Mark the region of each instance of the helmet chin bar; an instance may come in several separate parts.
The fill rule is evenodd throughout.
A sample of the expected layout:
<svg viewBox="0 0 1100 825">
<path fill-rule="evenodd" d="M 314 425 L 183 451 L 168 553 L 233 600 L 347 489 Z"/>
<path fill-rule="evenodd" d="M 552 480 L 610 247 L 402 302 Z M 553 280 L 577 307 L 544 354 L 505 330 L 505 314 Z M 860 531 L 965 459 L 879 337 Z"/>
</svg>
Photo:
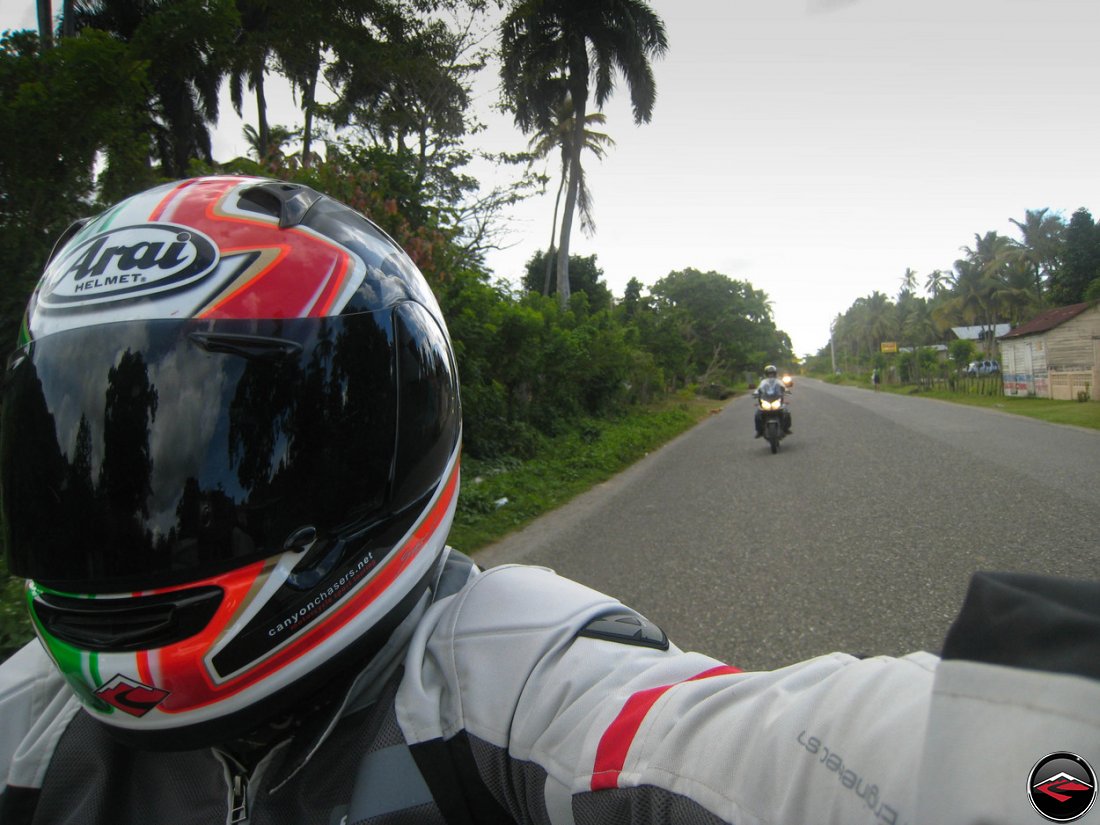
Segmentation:
<svg viewBox="0 0 1100 825">
<path fill-rule="evenodd" d="M 305 711 L 342 696 L 354 678 L 381 649 L 398 626 L 416 606 L 438 574 L 438 558 L 417 583 L 383 619 L 358 636 L 336 655 L 295 682 L 226 716 L 184 726 L 158 729 L 118 727 L 90 713 L 110 734 L 112 738 L 128 747 L 153 751 L 182 751 L 210 747 L 238 739 L 283 714 L 293 715 L 300 710 Z"/>
</svg>

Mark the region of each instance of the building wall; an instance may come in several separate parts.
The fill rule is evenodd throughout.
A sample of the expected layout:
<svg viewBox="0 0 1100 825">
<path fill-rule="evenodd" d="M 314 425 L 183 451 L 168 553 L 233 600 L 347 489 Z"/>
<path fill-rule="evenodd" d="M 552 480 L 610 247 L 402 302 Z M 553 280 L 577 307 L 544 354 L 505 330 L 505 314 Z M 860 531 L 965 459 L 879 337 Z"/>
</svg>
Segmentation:
<svg viewBox="0 0 1100 825">
<path fill-rule="evenodd" d="M 1021 338 L 1001 341 L 1003 382 L 1006 395 L 1029 395 L 1064 400 L 1077 400 L 1079 392 L 1086 392 L 1093 399 L 1100 397 L 1097 390 L 1100 371 L 1097 355 L 1100 348 L 1100 306 L 1094 306 L 1074 318 L 1050 330 Z"/>
<path fill-rule="evenodd" d="M 1005 394 L 1013 396 L 1030 396 L 1049 397 L 1049 375 L 1047 366 L 1045 332 L 1019 339 L 1011 339 L 1001 342 L 1002 366 L 1002 377 Z"/>
<path fill-rule="evenodd" d="M 1051 381 L 1051 398 L 1062 400 L 1075 400 L 1083 393 L 1096 398 L 1094 373 L 1096 369 L 1095 353 L 1096 341 L 1100 336 L 1100 306 L 1095 306 L 1048 332 L 1048 359 Z"/>
</svg>

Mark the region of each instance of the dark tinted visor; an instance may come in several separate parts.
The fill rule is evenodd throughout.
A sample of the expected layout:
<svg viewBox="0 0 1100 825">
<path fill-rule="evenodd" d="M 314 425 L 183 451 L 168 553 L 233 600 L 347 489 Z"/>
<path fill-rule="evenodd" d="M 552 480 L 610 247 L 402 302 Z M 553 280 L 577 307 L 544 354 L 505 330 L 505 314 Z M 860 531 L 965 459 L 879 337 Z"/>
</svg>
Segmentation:
<svg viewBox="0 0 1100 825">
<path fill-rule="evenodd" d="M 361 532 L 409 503 L 394 500 L 398 451 L 399 363 L 411 360 L 410 370 L 439 368 L 424 352 L 439 352 L 434 344 L 402 344 L 410 335 L 400 317 L 425 318 L 427 313 L 398 309 L 324 318 L 259 321 L 147 321 L 87 327 L 38 339 L 15 354 L 6 376 L 0 437 L 0 476 L 12 573 L 81 592 L 112 592 L 192 581 L 281 552 L 289 536 L 311 526 L 321 538 Z M 458 416 L 451 364 L 446 357 L 443 380 L 453 397 L 452 416 Z M 424 496 L 425 484 L 403 482 L 404 496 Z M 406 461 L 421 466 L 425 459 L 420 452 Z M 445 445 L 439 444 L 432 464 L 439 464 Z"/>
</svg>

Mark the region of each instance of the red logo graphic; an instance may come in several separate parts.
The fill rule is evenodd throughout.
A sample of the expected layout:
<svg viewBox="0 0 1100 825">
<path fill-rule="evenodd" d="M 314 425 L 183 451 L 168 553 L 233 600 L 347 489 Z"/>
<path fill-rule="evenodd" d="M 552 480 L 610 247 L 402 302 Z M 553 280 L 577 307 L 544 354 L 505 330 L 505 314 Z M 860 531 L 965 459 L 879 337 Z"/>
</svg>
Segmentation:
<svg viewBox="0 0 1100 825">
<path fill-rule="evenodd" d="M 119 673 L 95 692 L 98 697 L 117 709 L 136 717 L 142 717 L 155 707 L 169 695 L 168 691 L 134 681 L 120 674 Z"/>
<path fill-rule="evenodd" d="M 1070 800 L 1075 792 L 1082 792 L 1091 793 L 1092 787 L 1065 773 L 1060 773 L 1035 787 L 1036 791 L 1047 794 L 1060 802 L 1065 802 Z"/>
<path fill-rule="evenodd" d="M 1036 764 L 1032 770 L 1028 786 L 1028 794 L 1033 806 L 1043 817 L 1053 822 L 1070 822 L 1083 816 L 1092 805 L 1095 798 L 1095 778 L 1090 765 L 1078 755 L 1068 752 L 1056 752 L 1045 757 Z"/>
</svg>

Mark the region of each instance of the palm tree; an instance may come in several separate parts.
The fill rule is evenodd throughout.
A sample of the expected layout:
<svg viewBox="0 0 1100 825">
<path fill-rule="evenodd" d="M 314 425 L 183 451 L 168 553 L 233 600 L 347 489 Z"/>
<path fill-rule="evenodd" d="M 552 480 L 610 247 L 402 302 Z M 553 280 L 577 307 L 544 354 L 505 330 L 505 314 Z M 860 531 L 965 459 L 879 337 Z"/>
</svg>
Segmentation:
<svg viewBox="0 0 1100 825">
<path fill-rule="evenodd" d="M 550 128 L 537 134 L 531 139 L 529 146 L 532 156 L 537 159 L 545 158 L 556 149 L 560 151 L 561 163 L 561 177 L 555 200 L 549 249 L 546 259 L 546 270 L 542 294 L 549 295 L 551 275 L 556 251 L 555 239 L 557 230 L 557 221 L 561 198 L 567 182 L 572 158 L 572 142 L 574 135 L 573 115 L 571 101 L 567 96 L 556 110 Z M 589 130 L 586 125 L 604 125 L 607 119 L 604 114 L 598 112 L 587 115 L 584 133 L 585 147 L 601 160 L 606 156 L 606 147 L 615 145 L 613 139 L 605 133 Z M 592 200 L 581 168 L 578 203 L 580 211 L 582 232 L 589 235 L 594 229 L 594 220 L 591 209 Z"/>
<path fill-rule="evenodd" d="M 52 44 L 52 30 L 53 26 L 52 13 L 52 5 L 51 0 L 37 0 L 36 9 L 39 39 L 42 48 L 49 48 Z"/>
<path fill-rule="evenodd" d="M 612 94 L 616 73 L 622 73 L 629 88 L 635 123 L 650 121 L 656 97 L 656 86 L 650 60 L 663 55 L 668 47 L 664 24 L 645 0 L 516 0 L 502 24 L 501 41 L 503 94 L 513 109 L 517 125 L 525 134 L 551 127 L 554 109 L 568 93 L 573 103 L 574 129 L 565 206 L 561 224 L 556 285 L 563 308 L 569 301 L 568 267 L 570 234 L 580 189 L 581 159 L 592 82 L 596 107 L 602 107 Z"/>
<path fill-rule="evenodd" d="M 266 139 L 262 137 L 255 127 L 247 124 L 242 128 L 243 135 L 249 145 L 250 155 L 261 163 L 284 157 L 283 148 L 299 137 L 298 132 L 279 125 L 268 126 Z"/>
<path fill-rule="evenodd" d="M 245 83 L 255 96 L 257 109 L 256 143 L 265 149 L 257 155 L 262 161 L 272 141 L 267 116 L 267 105 L 265 91 L 265 77 L 269 60 L 274 48 L 274 43 L 281 39 L 274 31 L 275 16 L 269 3 L 264 0 L 237 0 L 237 7 L 240 14 L 240 28 L 230 59 L 228 78 L 231 103 L 239 117 L 242 113 Z"/>
<path fill-rule="evenodd" d="M 884 340 L 896 340 L 896 308 L 890 301 L 888 296 L 876 290 L 865 300 L 867 308 L 865 333 L 869 351 L 873 353 Z"/>
<path fill-rule="evenodd" d="M 75 29 L 91 28 L 103 31 L 130 45 L 136 57 L 149 62 L 148 74 L 154 95 L 152 113 L 155 123 L 152 141 L 164 175 L 175 177 L 186 177 L 191 160 L 197 158 L 212 162 L 209 126 L 217 121 L 220 83 L 224 73 L 236 22 L 236 9 L 229 0 L 213 0 L 200 6 L 202 14 L 180 14 L 175 0 L 78 0 L 73 7 Z"/>
<path fill-rule="evenodd" d="M 303 116 L 301 162 L 304 167 L 310 167 L 313 158 L 312 147 L 315 136 L 315 122 L 320 106 L 317 100 L 317 90 L 329 56 L 339 54 L 349 48 L 376 41 L 375 33 L 383 27 L 382 18 L 389 19 L 396 13 L 391 4 L 377 0 L 312 0 L 305 2 L 279 0 L 270 4 L 276 15 L 270 44 L 280 71 L 290 82 L 299 99 Z"/>
<path fill-rule="evenodd" d="M 930 272 L 925 281 L 924 287 L 933 299 L 937 298 L 948 289 L 950 281 L 950 275 L 942 270 L 937 269 Z"/>
<path fill-rule="evenodd" d="M 1019 241 L 1013 241 L 1012 253 L 1031 274 L 1037 301 L 1041 303 L 1043 299 L 1043 285 L 1057 267 L 1066 227 L 1061 217 L 1056 214 L 1048 214 L 1048 207 L 1037 210 L 1026 210 L 1024 222 L 1009 219 L 1020 231 L 1023 238 Z"/>
<path fill-rule="evenodd" d="M 901 293 L 911 295 L 915 293 L 918 283 L 918 275 L 914 269 L 907 267 L 901 278 Z M 902 295 L 899 294 L 899 301 Z"/>
<path fill-rule="evenodd" d="M 36 13 L 40 44 L 43 49 L 52 47 L 53 43 L 54 27 L 52 4 L 51 0 L 36 0 Z M 60 30 L 59 34 L 63 38 L 70 37 L 75 33 L 73 13 L 74 0 L 62 0 L 62 13 Z"/>
</svg>

